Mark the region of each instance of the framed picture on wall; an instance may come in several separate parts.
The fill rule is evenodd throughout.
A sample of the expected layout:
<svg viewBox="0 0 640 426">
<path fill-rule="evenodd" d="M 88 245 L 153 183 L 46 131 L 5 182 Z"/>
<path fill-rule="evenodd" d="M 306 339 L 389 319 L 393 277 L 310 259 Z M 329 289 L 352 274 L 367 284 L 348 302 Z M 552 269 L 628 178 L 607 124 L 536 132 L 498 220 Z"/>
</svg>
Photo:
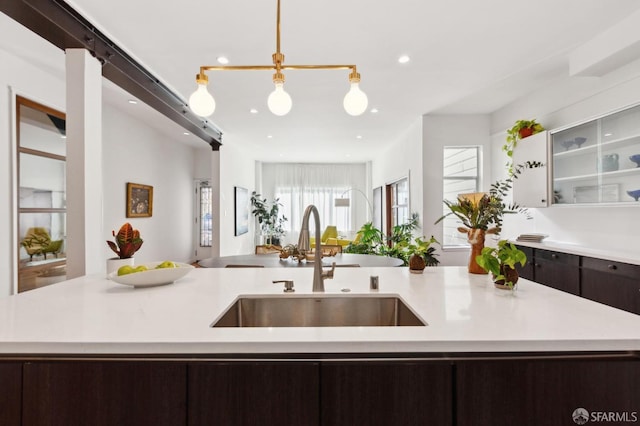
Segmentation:
<svg viewBox="0 0 640 426">
<path fill-rule="evenodd" d="M 148 185 L 139 184 L 127 182 L 126 211 L 126 218 L 135 217 L 151 217 L 153 209 L 153 187 Z"/>
<path fill-rule="evenodd" d="M 248 232 L 249 214 L 249 200 L 248 189 L 241 187 L 235 187 L 234 194 L 234 214 L 235 212 L 234 218 L 235 230 L 234 235 L 237 236 L 244 234 Z"/>
</svg>

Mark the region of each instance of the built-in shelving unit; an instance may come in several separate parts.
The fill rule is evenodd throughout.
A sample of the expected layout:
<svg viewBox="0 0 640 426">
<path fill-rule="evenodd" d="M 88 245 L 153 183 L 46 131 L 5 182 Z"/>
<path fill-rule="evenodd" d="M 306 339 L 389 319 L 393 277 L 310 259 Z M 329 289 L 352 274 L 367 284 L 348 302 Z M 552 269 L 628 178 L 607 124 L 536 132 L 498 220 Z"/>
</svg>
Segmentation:
<svg viewBox="0 0 640 426">
<path fill-rule="evenodd" d="M 556 131 L 551 131 L 550 144 L 552 164 L 552 176 L 553 204 L 616 204 L 627 205 L 636 203 L 633 196 L 628 192 L 640 190 L 640 158 L 635 156 L 640 155 L 640 105 L 638 105 L 605 115 L 598 118 Z"/>
</svg>

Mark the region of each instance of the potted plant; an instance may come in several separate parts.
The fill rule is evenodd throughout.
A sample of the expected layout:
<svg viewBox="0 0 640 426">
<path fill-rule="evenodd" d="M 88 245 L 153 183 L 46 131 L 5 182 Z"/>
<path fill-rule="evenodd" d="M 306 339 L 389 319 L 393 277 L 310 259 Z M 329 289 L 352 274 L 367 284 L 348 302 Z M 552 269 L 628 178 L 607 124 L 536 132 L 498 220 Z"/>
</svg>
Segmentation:
<svg viewBox="0 0 640 426">
<path fill-rule="evenodd" d="M 144 241 L 140 237 L 140 232 L 132 227 L 130 223 L 127 222 L 121 226 L 117 234 L 113 231 L 111 232 L 116 242 L 107 240 L 108 246 L 116 253 L 118 257 L 107 259 L 107 273 L 115 271 L 120 267 L 126 265 L 133 266 L 133 257 L 136 251 L 140 249 Z"/>
<path fill-rule="evenodd" d="M 279 209 L 282 205 L 277 198 L 270 203 L 257 192 L 253 190 L 251 198 L 251 203 L 253 208 L 252 213 L 258 220 L 262 233 L 266 238 L 265 244 L 281 245 L 280 238 L 285 235 L 285 232 L 283 226 L 288 219 L 284 216 L 279 216 Z"/>
<path fill-rule="evenodd" d="M 508 204 L 504 201 L 512 188 L 513 180 L 517 178 L 524 169 L 542 167 L 543 163 L 535 161 L 528 161 L 523 164 L 518 164 L 508 178 L 499 180 L 492 184 L 489 193 L 460 194 L 456 201 L 442 200 L 450 211 L 438 219 L 435 224 L 452 215 L 456 216 L 464 226 L 458 227 L 459 232 L 466 234 L 471 247 L 468 269 L 469 273 L 483 274 L 487 273 L 485 269 L 481 268 L 474 259 L 481 253 L 484 243 L 486 234 L 500 234 L 504 215 L 509 214 L 524 213 L 529 220 L 528 210 L 516 204 Z"/>
<path fill-rule="evenodd" d="M 527 137 L 545 130 L 541 124 L 537 123 L 535 119 L 530 120 L 517 120 L 513 126 L 507 130 L 506 142 L 501 149 L 506 153 L 509 158 L 512 158 L 514 149 L 516 148 L 518 141 Z M 508 165 L 509 174 L 513 174 L 513 164 L 509 163 Z"/>
<path fill-rule="evenodd" d="M 485 270 L 491 273 L 493 278 L 494 284 L 497 288 L 506 289 L 513 289 L 517 282 L 519 277 L 517 270 L 515 268 L 518 263 L 523 267 L 527 260 L 526 254 L 511 243 L 506 240 L 500 240 L 496 247 L 484 247 L 481 252 L 476 258 L 476 262 Z"/>
<path fill-rule="evenodd" d="M 408 256 L 408 262 L 410 273 L 422 273 L 426 266 L 437 266 L 440 262 L 436 257 L 435 248 L 430 245 L 435 243 L 440 244 L 433 236 L 428 240 L 424 240 L 419 237 L 415 238 L 414 242 L 410 242 L 406 247 L 406 252 Z"/>
</svg>

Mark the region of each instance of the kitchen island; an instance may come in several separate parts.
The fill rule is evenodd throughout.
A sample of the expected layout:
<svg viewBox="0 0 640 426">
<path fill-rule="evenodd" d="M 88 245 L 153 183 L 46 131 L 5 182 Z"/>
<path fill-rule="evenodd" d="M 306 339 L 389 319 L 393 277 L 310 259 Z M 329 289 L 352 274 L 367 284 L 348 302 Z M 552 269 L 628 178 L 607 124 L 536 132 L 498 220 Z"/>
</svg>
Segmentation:
<svg viewBox="0 0 640 426">
<path fill-rule="evenodd" d="M 136 288 L 119 285 L 100 276 L 83 277 L 0 300 L 0 381 L 13 384 L 15 392 L 0 391 L 0 424 L 314 424 L 408 424 L 492 424 L 570 424 L 574 408 L 631 414 L 640 411 L 640 317 L 522 279 L 515 294 L 493 288 L 488 275 L 469 275 L 464 267 L 428 267 L 423 274 L 410 274 L 407 268 L 339 268 L 333 280 L 325 281 L 326 293 L 320 296 L 398 295 L 428 326 L 384 327 L 214 328 L 210 327 L 240 295 L 299 297 L 311 294 L 311 271 L 306 268 L 196 269 L 180 280 L 167 286 Z M 296 293 L 283 293 L 282 284 L 273 284 L 272 280 L 293 280 Z M 369 290 L 369 276 L 379 276 L 379 291 Z M 129 413 L 131 423 L 111 421 Z M 90 412 L 103 413 L 108 412 L 103 423 Z M 82 406 L 81 422 L 72 421 Z M 60 423 L 46 423 L 52 416 L 62 419 Z"/>
</svg>

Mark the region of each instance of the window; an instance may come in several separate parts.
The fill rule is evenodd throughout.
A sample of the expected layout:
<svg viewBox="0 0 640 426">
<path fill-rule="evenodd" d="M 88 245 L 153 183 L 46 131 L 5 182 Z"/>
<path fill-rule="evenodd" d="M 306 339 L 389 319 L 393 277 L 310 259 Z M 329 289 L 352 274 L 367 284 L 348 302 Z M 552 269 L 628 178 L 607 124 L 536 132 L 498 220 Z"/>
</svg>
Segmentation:
<svg viewBox="0 0 640 426">
<path fill-rule="evenodd" d="M 66 137 L 65 114 L 24 98 L 16 96 L 18 187 L 18 292 L 24 291 L 61 281 L 66 278 L 65 266 L 66 262 L 65 247 L 66 227 Z"/>
<path fill-rule="evenodd" d="M 403 178 L 386 186 L 387 196 L 387 207 L 388 211 L 387 220 L 387 234 L 390 235 L 393 227 L 407 222 L 410 216 L 409 209 L 409 183 L 408 178 Z"/>
<path fill-rule="evenodd" d="M 452 201 L 457 199 L 458 194 L 479 192 L 479 147 L 444 147 L 443 154 L 443 198 Z M 465 247 L 469 246 L 466 238 L 464 234 L 458 232 L 457 229 L 460 225 L 460 221 L 454 215 L 450 215 L 443 222 L 443 246 L 456 247 Z M 443 203 L 443 215 L 451 212 Z"/>
<path fill-rule="evenodd" d="M 199 189 L 199 224 L 200 222 L 199 231 L 199 243 L 200 247 L 212 247 L 212 188 L 208 181 L 201 181 Z"/>
</svg>

